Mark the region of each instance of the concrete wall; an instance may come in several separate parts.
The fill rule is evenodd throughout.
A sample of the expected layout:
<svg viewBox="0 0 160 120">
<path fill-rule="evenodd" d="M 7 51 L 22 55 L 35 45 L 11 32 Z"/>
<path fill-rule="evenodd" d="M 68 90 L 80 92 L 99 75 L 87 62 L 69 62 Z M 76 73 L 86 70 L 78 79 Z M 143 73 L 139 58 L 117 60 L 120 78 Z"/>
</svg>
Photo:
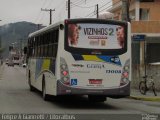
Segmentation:
<svg viewBox="0 0 160 120">
<path fill-rule="evenodd" d="M 131 21 L 131 32 L 134 33 L 156 33 L 160 34 L 160 21 Z"/>
</svg>

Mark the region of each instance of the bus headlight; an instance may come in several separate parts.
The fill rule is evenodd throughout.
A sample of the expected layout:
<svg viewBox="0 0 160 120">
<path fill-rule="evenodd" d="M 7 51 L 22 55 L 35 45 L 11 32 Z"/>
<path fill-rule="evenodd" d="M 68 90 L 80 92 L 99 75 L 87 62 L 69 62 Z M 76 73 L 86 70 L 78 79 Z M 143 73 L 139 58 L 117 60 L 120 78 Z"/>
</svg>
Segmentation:
<svg viewBox="0 0 160 120">
<path fill-rule="evenodd" d="M 63 76 L 67 76 L 68 75 L 68 71 L 64 71 L 66 70 L 62 71 Z"/>
</svg>

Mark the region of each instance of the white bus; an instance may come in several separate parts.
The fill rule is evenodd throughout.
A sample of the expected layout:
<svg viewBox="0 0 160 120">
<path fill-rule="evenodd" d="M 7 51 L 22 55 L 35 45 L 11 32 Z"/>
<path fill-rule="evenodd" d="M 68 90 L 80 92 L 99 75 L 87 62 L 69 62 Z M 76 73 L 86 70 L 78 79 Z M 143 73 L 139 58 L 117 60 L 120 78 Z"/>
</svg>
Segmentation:
<svg viewBox="0 0 160 120">
<path fill-rule="evenodd" d="M 28 63 L 27 70 L 27 75 L 30 88 L 31 91 L 35 89 L 41 90 L 44 100 L 47 100 L 49 95 L 59 96 L 64 95 L 88 95 L 89 100 L 101 101 L 105 101 L 107 97 L 116 98 L 120 98 L 125 97 L 130 95 L 131 71 L 131 41 L 130 24 L 127 22 L 115 21 L 111 20 L 93 19 L 68 19 L 63 21 L 49 26 L 33 33 L 29 34 L 28 44 L 28 48 L 27 59 Z"/>
</svg>

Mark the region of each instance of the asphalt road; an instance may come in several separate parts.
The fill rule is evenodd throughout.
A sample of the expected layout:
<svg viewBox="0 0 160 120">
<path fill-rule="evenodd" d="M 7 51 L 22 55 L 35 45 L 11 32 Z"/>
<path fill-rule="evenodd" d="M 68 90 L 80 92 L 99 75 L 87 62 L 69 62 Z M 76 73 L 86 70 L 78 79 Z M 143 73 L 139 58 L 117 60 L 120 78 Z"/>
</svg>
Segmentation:
<svg viewBox="0 0 160 120">
<path fill-rule="evenodd" d="M 107 101 L 103 103 L 93 103 L 89 102 L 87 98 L 85 96 L 83 97 L 76 96 L 76 97 L 63 98 L 58 101 L 47 101 L 47 102 L 43 100 L 40 92 L 31 92 L 29 91 L 29 87 L 26 78 L 26 73 L 25 68 L 24 68 L 17 66 L 13 67 L 9 67 L 5 65 L 3 69 L 0 69 L 0 102 L 0 113 L 2 114 L 6 113 L 10 114 L 15 113 L 38 114 L 69 114 L 78 115 L 77 119 L 92 118 L 92 120 L 98 120 L 96 119 L 103 120 L 104 120 L 108 118 L 109 120 L 114 119 L 116 117 L 121 120 L 121 118 L 124 120 L 124 119 L 128 120 L 128 118 L 136 120 L 141 120 L 143 115 L 154 114 L 158 114 L 160 115 L 160 102 L 152 102 L 142 101 L 124 98 L 122 99 L 115 99 L 107 98 Z M 160 120 L 160 116 L 159 117 Z"/>
</svg>

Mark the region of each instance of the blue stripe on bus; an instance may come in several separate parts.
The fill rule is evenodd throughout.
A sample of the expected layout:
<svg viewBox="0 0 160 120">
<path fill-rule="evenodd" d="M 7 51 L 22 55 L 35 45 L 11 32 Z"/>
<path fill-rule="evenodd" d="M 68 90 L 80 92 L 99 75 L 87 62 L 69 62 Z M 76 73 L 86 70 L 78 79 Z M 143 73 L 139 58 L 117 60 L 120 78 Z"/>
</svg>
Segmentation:
<svg viewBox="0 0 160 120">
<path fill-rule="evenodd" d="M 106 62 L 112 63 L 117 65 L 121 65 L 121 62 L 119 57 L 117 56 L 104 56 L 98 55 L 97 57 L 101 59 Z"/>
<path fill-rule="evenodd" d="M 111 56 L 97 55 L 92 55 L 95 56 L 101 60 L 103 61 L 100 61 L 100 62 L 104 61 L 103 62 L 113 63 L 112 64 L 120 65 L 121 66 L 122 65 L 120 60 L 119 56 Z M 76 61 L 83 60 L 85 61 L 85 59 L 82 55 L 78 54 L 72 54 L 73 57 Z M 95 60 L 96 59 L 92 59 L 92 61 L 97 61 L 97 59 Z M 86 54 L 85 56 L 87 56 Z M 93 58 L 94 58 L 94 57 L 93 56 Z"/>
</svg>

